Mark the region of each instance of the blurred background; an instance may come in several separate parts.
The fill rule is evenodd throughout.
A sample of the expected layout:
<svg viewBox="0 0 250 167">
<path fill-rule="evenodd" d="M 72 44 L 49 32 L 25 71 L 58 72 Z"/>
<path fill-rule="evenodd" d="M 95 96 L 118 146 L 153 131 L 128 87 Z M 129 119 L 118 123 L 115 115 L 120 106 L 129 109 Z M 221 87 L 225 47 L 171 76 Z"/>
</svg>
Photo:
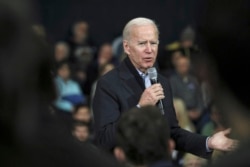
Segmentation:
<svg viewBox="0 0 250 167">
<path fill-rule="evenodd" d="M 126 23 L 134 17 L 146 17 L 155 21 L 160 31 L 160 41 L 157 65 L 160 73 L 169 79 L 172 88 L 174 104 L 179 125 L 186 130 L 208 136 L 229 127 L 233 128 L 233 137 L 249 141 L 249 99 L 249 86 L 247 80 L 249 73 L 249 63 L 248 59 L 250 46 L 249 19 L 249 1 L 231 1 L 221 2 L 213 0 L 202 1 L 198 0 L 128 0 L 124 1 L 112 0 L 101 1 L 95 0 L 32 0 L 14 1 L 0 0 L 0 28 L 1 78 L 0 91 L 1 127 L 7 135 L 1 139 L 4 150 L 9 150 L 9 146 L 13 146 L 13 153 L 16 154 L 16 148 L 32 148 L 28 155 L 28 159 L 38 147 L 47 143 L 47 136 L 56 139 L 58 129 L 64 126 L 65 136 L 70 136 L 80 143 L 89 143 L 95 150 L 93 122 L 92 101 L 97 81 L 100 77 L 119 65 L 125 56 L 122 47 L 122 30 Z M 172 150 L 172 160 L 176 166 L 203 166 L 211 162 L 184 152 Z M 214 151 L 213 156 L 215 160 L 228 154 L 224 152 Z M 40 115 L 43 109 L 48 110 L 46 117 L 50 117 L 49 121 Z M 45 152 L 49 152 L 58 141 L 54 140 Z M 39 98 L 46 99 L 47 104 L 41 104 Z M 39 139 L 36 135 L 46 136 L 44 141 Z M 51 123 L 57 127 L 53 130 L 47 121 Z M 52 101 L 49 111 L 45 106 Z M 79 145 L 69 146 L 72 150 Z M 55 123 L 55 118 L 61 123 Z M 17 159 L 21 159 L 17 153 Z M 58 156 L 59 162 L 62 157 Z M 41 105 L 45 108 L 40 109 Z"/>
<path fill-rule="evenodd" d="M 64 39 L 68 33 L 70 28 L 76 21 L 83 20 L 89 23 L 90 30 L 90 34 L 96 44 L 100 44 L 104 42 L 109 42 L 121 34 L 123 28 L 127 21 L 135 17 L 147 17 L 155 20 L 159 27 L 161 33 L 160 40 L 163 45 L 179 39 L 179 36 L 182 30 L 188 26 L 196 27 L 198 19 L 197 19 L 204 10 L 205 5 L 205 1 L 193 0 L 186 1 L 178 0 L 156 0 L 158 1 L 145 0 L 147 1 L 139 0 L 134 1 L 130 0 L 124 1 L 108 0 L 104 1 L 92 0 L 51 0 L 36 0 L 35 6 L 34 10 L 35 14 L 33 18 L 35 22 L 41 24 L 45 27 L 49 39 L 53 42 Z"/>
</svg>

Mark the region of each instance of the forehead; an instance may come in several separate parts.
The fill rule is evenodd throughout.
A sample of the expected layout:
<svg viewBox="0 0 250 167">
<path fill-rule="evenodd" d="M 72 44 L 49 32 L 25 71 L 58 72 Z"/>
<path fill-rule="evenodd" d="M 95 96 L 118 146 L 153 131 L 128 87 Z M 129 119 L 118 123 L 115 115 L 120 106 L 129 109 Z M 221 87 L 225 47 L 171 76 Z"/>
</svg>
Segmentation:
<svg viewBox="0 0 250 167">
<path fill-rule="evenodd" d="M 140 40 L 158 40 L 158 36 L 156 28 L 154 25 L 150 25 L 151 24 L 147 25 L 142 25 L 138 26 L 136 25 L 132 27 L 131 26 L 130 34 L 130 38 Z"/>
</svg>

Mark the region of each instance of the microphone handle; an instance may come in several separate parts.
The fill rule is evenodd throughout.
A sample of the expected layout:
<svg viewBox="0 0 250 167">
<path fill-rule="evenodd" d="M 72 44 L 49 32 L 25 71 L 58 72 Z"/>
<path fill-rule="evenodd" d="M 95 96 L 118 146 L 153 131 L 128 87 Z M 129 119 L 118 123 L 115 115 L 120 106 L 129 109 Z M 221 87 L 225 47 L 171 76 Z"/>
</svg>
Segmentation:
<svg viewBox="0 0 250 167">
<path fill-rule="evenodd" d="M 156 105 L 157 105 L 162 115 L 164 115 L 164 110 L 162 100 L 159 100 Z M 157 79 L 150 79 L 152 85 L 158 83 Z"/>
</svg>

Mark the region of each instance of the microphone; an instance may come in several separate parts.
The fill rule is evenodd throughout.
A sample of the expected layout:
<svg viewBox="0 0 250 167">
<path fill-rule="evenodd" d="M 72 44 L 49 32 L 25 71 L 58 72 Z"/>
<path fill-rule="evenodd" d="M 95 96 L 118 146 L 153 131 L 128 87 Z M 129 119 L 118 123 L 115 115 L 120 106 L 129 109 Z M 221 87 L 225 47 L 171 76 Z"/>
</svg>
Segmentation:
<svg viewBox="0 0 250 167">
<path fill-rule="evenodd" d="M 157 71 L 155 67 L 152 67 L 148 69 L 147 72 L 149 76 L 149 78 L 151 82 L 152 85 L 158 83 L 158 78 L 157 80 L 158 76 Z M 158 108 L 159 108 L 162 115 L 164 115 L 164 110 L 162 100 L 159 100 L 157 103 Z"/>
</svg>

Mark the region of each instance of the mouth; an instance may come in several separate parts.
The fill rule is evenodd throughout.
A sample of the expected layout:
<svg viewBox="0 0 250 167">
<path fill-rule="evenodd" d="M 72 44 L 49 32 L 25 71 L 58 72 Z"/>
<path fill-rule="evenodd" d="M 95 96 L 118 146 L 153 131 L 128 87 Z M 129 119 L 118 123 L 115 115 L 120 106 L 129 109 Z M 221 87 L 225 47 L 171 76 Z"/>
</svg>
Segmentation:
<svg viewBox="0 0 250 167">
<path fill-rule="evenodd" d="M 152 62 L 154 59 L 151 57 L 147 57 L 142 59 L 146 62 Z"/>
</svg>

